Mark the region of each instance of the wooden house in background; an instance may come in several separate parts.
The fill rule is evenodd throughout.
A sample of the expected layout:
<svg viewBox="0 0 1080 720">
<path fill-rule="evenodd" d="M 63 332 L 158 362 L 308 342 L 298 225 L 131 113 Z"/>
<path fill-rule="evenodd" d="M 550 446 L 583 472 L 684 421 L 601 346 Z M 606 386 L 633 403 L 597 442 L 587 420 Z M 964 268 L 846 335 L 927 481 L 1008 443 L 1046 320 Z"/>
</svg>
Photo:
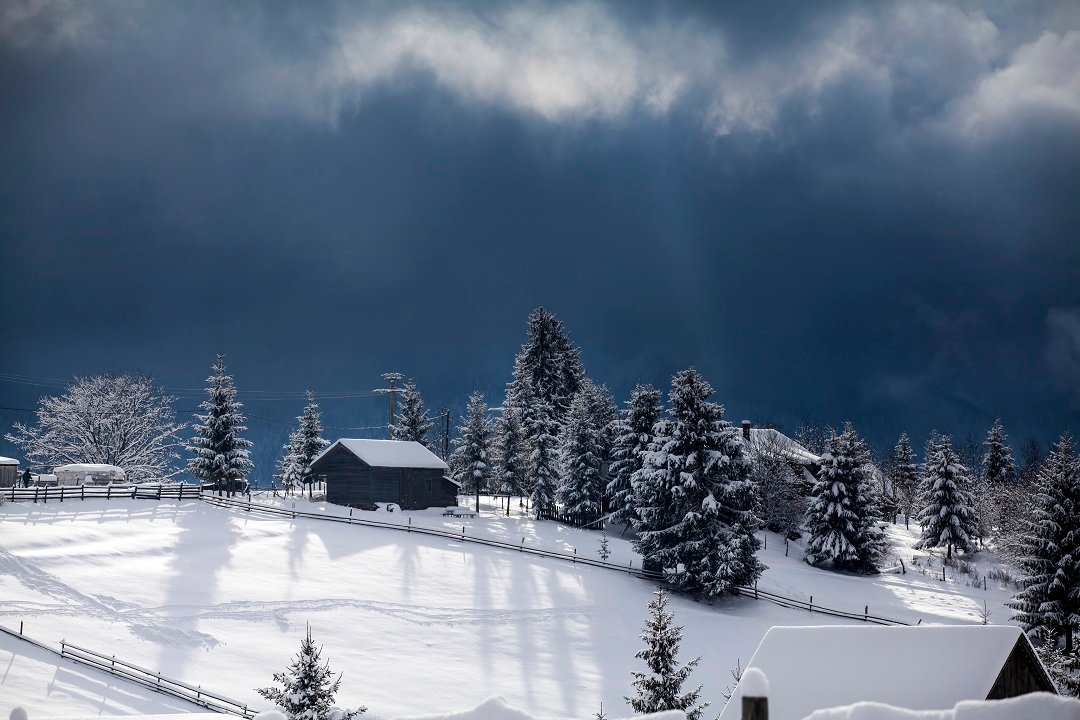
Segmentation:
<svg viewBox="0 0 1080 720">
<path fill-rule="evenodd" d="M 338 439 L 317 457 L 310 466 L 312 475 L 326 483 L 326 501 L 347 506 L 370 506 L 376 503 L 395 503 L 405 510 L 453 506 L 457 504 L 458 484 L 446 477 L 449 468 L 445 462 L 420 443 L 408 441 L 359 439 Z"/>
<path fill-rule="evenodd" d="M 16 459 L 4 457 L 0 457 L 0 487 L 12 487 L 18 484 L 20 462 Z"/>
<path fill-rule="evenodd" d="M 965 700 L 1000 700 L 1039 691 L 1057 694 L 1054 686 L 1026 636 L 1019 627 L 989 625 L 889 627 L 860 626 L 773 627 L 766 633 L 747 667 L 763 671 L 769 682 L 769 717 L 787 719 L 804 718 L 816 710 L 850 705 L 860 702 L 875 702 L 915 710 L 946 710 Z M 738 686 L 720 716 L 720 720 L 740 719 L 742 708 L 742 689 Z"/>
</svg>

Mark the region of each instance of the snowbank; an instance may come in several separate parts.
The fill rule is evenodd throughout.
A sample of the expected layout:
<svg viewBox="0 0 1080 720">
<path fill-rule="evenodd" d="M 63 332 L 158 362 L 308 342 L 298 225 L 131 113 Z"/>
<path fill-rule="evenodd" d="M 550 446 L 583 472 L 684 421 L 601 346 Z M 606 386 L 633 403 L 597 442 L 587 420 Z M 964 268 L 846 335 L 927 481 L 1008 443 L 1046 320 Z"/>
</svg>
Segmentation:
<svg viewBox="0 0 1080 720">
<path fill-rule="evenodd" d="M 1023 719 L 1056 720 L 1077 720 L 1080 716 L 1080 700 L 1056 696 L 1048 693 L 1034 693 L 1005 700 L 983 701 L 964 701 L 947 710 L 910 710 L 874 702 L 862 702 L 851 705 L 819 710 L 808 716 L 803 720 L 1019 720 Z"/>
<path fill-rule="evenodd" d="M 465 711 L 398 718 L 395 720 L 549 720 L 544 718 L 540 718 L 510 705 L 503 697 L 492 697 L 485 701 L 475 708 Z M 678 711 L 670 711 L 639 716 L 634 716 L 634 720 L 685 720 L 685 713 Z"/>
</svg>

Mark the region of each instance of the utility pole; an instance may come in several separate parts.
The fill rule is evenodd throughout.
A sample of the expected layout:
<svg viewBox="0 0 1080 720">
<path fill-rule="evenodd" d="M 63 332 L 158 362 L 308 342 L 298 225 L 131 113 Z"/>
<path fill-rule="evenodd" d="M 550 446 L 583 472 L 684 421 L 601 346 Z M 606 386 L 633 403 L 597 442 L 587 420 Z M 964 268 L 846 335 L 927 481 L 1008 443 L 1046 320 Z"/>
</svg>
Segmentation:
<svg viewBox="0 0 1080 720">
<path fill-rule="evenodd" d="M 444 461 L 449 461 L 449 455 L 450 425 L 450 410 L 447 408 L 444 413 L 444 426 L 443 449 L 443 457 Z"/>
<path fill-rule="evenodd" d="M 377 388 L 372 392 L 389 395 L 389 416 L 387 428 L 388 438 L 392 440 L 392 427 L 395 415 L 396 407 L 396 395 L 398 391 L 396 386 L 396 382 L 404 378 L 404 374 L 393 372 L 382 374 L 382 378 L 387 381 L 389 387 L 383 388 Z"/>
</svg>

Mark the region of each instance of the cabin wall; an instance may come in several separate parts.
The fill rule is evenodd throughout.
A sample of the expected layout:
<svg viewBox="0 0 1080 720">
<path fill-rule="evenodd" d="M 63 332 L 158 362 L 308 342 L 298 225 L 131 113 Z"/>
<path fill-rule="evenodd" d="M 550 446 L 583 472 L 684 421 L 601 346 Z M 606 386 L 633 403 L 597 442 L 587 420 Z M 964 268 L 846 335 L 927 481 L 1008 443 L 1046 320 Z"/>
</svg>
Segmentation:
<svg viewBox="0 0 1080 720">
<path fill-rule="evenodd" d="M 986 699 L 990 700 L 1005 699 L 1039 691 L 1048 692 L 1056 694 L 1056 690 L 1047 679 L 1026 639 L 1021 636 L 1007 659 L 999 675 Z"/>
<path fill-rule="evenodd" d="M 20 473 L 20 468 L 16 465 L 0 465 L 0 487 L 11 487 L 15 485 Z"/>
</svg>

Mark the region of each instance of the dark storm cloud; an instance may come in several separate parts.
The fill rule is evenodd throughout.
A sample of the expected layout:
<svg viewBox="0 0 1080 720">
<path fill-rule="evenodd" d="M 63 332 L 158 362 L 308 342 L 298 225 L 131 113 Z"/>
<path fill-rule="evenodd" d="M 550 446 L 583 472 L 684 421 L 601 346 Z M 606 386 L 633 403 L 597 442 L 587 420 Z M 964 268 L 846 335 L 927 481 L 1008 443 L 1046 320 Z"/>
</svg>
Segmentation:
<svg viewBox="0 0 1080 720">
<path fill-rule="evenodd" d="M 659 383 L 691 361 L 706 371 L 733 414 L 778 421 L 854 419 L 878 440 L 935 426 L 967 433 L 999 413 L 1023 432 L 1052 433 L 1075 416 L 1075 360 L 1070 339 L 1079 300 L 1080 14 L 1075 4 L 859 3 L 717 6 L 529 3 L 482 5 L 14 2 L 0 10 L 0 153 L 0 253 L 6 370 L 45 376 L 129 367 L 152 371 L 171 386 L 198 385 L 215 350 L 228 352 L 242 387 L 366 389 L 388 368 L 413 373 L 437 402 L 456 403 L 475 386 L 497 399 L 532 306 L 547 304 L 568 323 L 592 373 L 622 394 L 638 379 Z M 380 406 L 330 407 L 343 424 L 377 420 Z"/>
</svg>

